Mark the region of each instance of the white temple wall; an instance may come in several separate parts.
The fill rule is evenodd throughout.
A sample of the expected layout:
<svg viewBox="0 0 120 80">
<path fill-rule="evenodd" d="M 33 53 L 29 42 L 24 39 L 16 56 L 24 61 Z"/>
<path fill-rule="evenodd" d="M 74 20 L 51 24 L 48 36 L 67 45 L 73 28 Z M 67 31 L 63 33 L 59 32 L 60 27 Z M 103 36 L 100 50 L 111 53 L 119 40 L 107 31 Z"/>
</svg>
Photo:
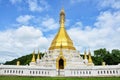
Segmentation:
<svg viewBox="0 0 120 80">
<path fill-rule="evenodd" d="M 49 68 L 47 69 L 46 67 L 46 69 L 38 67 L 32 66 L 17 66 L 7 65 L 3 65 L 5 66 L 0 66 L 1 67 L 0 70 L 0 75 L 12 75 L 25 76 L 56 76 L 56 70 L 54 69 Z"/>
<path fill-rule="evenodd" d="M 38 67 L 34 66 L 19 66 L 13 65 L 15 66 L 11 65 L 0 65 L 0 75 L 10 75 L 25 76 L 72 76 L 83 77 L 87 76 L 91 77 L 95 76 L 96 77 L 111 76 L 120 76 L 120 65 L 112 66 L 113 65 L 107 66 L 91 66 L 81 67 L 77 69 L 67 69 L 59 70 L 53 69 L 49 67 L 44 67 L 36 66 Z"/>
<path fill-rule="evenodd" d="M 85 77 L 83 76 L 93 77 L 97 77 L 110 76 L 120 76 L 120 73 L 117 72 L 120 71 L 120 69 L 118 70 L 113 70 L 115 69 L 111 70 L 113 69 L 109 70 L 93 70 L 95 69 L 87 70 L 88 69 L 84 70 L 79 70 L 71 69 L 73 70 L 67 69 L 69 70 L 65 70 L 65 76 L 78 76 Z M 98 73 L 99 71 L 100 73 Z M 103 73 L 101 73 L 101 72 L 102 72 Z"/>
</svg>

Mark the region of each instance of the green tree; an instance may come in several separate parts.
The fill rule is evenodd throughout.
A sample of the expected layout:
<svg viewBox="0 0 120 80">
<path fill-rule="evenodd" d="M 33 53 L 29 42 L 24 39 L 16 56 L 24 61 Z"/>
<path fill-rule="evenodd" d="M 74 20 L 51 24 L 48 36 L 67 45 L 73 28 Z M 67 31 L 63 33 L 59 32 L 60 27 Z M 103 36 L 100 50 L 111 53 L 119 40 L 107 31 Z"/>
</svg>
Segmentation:
<svg viewBox="0 0 120 80">
<path fill-rule="evenodd" d="M 116 64 L 120 63 L 120 50 L 116 49 L 113 49 L 111 55 L 113 59 L 114 64 Z"/>
<path fill-rule="evenodd" d="M 96 50 L 94 52 L 94 61 L 92 61 L 96 64 L 94 65 L 101 65 L 104 60 L 105 59 L 103 59 L 105 55 L 109 53 L 106 49 L 106 48 L 101 49 L 103 48 Z"/>
<path fill-rule="evenodd" d="M 5 62 L 5 65 L 16 65 L 16 62 L 19 61 L 20 61 L 20 65 L 27 65 L 31 62 L 32 56 L 32 52 L 31 54 L 20 57 L 11 61 L 9 61 Z M 40 53 L 41 57 L 43 57 L 44 53 Z M 37 54 L 35 54 L 36 59 L 37 58 Z"/>
</svg>

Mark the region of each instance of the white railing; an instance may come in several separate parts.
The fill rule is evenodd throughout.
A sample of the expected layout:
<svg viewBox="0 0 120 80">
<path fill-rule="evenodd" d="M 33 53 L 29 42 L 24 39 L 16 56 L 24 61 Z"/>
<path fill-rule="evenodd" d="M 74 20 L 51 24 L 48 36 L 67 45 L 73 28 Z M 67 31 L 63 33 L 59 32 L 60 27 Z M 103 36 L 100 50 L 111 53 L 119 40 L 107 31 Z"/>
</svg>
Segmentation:
<svg viewBox="0 0 120 80">
<path fill-rule="evenodd" d="M 84 76 L 90 76 L 88 77 L 96 76 L 100 76 L 98 77 L 103 76 L 120 76 L 120 67 L 118 66 L 104 66 L 106 67 L 100 66 L 87 67 L 76 69 L 70 69 L 70 68 L 68 69 L 58 70 L 51 68 L 40 67 L 26 66 L 13 66 L 7 65 L 1 66 L 0 64 L 0 75 L 11 75 L 26 76 L 79 76 L 77 77 L 81 76 L 79 77 Z"/>
</svg>

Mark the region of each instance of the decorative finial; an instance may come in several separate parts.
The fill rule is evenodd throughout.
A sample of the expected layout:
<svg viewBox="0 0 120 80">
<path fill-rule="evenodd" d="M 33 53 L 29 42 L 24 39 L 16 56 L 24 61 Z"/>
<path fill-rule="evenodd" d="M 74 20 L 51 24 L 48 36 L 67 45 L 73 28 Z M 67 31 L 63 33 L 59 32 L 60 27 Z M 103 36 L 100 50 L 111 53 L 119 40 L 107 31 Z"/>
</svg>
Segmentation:
<svg viewBox="0 0 120 80">
<path fill-rule="evenodd" d="M 62 7 L 60 14 L 60 27 L 64 27 L 65 19 L 65 12 L 63 8 Z"/>
<path fill-rule="evenodd" d="M 65 16 L 64 8 L 62 8 L 60 14 L 60 15 L 64 14 Z"/>
<path fill-rule="evenodd" d="M 17 61 L 17 66 L 21 65 L 20 64 L 20 61 Z"/>
<path fill-rule="evenodd" d="M 38 48 L 38 52 L 37 59 L 40 59 L 40 53 Z"/>
<path fill-rule="evenodd" d="M 102 66 L 105 66 L 106 65 L 104 61 L 102 62 Z"/>
<path fill-rule="evenodd" d="M 94 63 L 92 61 L 90 49 L 89 48 L 88 57 L 88 63 Z"/>
<path fill-rule="evenodd" d="M 86 49 L 85 48 L 84 55 L 84 59 L 87 59 Z"/>
<path fill-rule="evenodd" d="M 31 62 L 35 62 L 35 51 L 34 49 L 33 54 Z"/>
</svg>

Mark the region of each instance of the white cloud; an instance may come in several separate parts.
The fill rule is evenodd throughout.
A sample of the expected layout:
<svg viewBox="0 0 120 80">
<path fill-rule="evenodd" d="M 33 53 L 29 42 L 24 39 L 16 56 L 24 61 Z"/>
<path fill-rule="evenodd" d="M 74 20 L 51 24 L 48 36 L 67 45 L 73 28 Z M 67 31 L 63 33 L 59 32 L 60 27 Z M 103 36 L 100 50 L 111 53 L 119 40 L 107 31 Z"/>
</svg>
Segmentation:
<svg viewBox="0 0 120 80">
<path fill-rule="evenodd" d="M 46 9 L 48 9 L 49 5 L 48 4 L 45 0 L 28 0 L 28 4 L 30 11 L 34 11 L 32 12 L 36 11 L 40 12 Z"/>
<path fill-rule="evenodd" d="M 99 6 L 103 7 L 102 8 L 106 7 L 110 7 L 114 9 L 120 9 L 120 0 L 99 0 Z"/>
<path fill-rule="evenodd" d="M 82 28 L 80 29 L 84 28 L 82 22 L 78 21 L 80 22 L 76 22 L 72 27 L 75 27 L 73 26 L 77 27 Z"/>
<path fill-rule="evenodd" d="M 39 47 L 40 51 L 43 51 L 48 48 L 48 47 L 50 43 L 49 43 L 47 38 L 43 36 L 42 32 L 38 29 L 31 26 L 22 26 L 17 29 L 14 29 L 1 32 L 0 33 L 0 53 L 1 57 L 0 55 L 0 60 L 3 62 L 7 60 L 10 60 L 23 55 L 30 54 L 34 49 L 38 49 Z"/>
<path fill-rule="evenodd" d="M 70 0 L 71 5 L 72 4 L 79 3 L 87 0 Z"/>
<path fill-rule="evenodd" d="M 34 18 L 34 16 L 30 15 L 23 15 L 19 16 L 16 20 L 17 22 L 27 24 L 30 20 Z"/>
<path fill-rule="evenodd" d="M 21 3 L 23 1 L 21 0 L 9 0 L 12 4 Z"/>
<path fill-rule="evenodd" d="M 59 26 L 60 25 L 56 22 L 55 21 L 53 18 L 48 18 L 44 19 L 41 23 L 41 24 L 44 28 L 45 31 L 54 30 L 58 28 Z"/>
<path fill-rule="evenodd" d="M 108 12 L 104 12 L 99 15 L 97 19 L 97 23 L 96 21 L 94 27 L 90 27 L 90 26 L 85 27 L 85 29 L 82 29 L 79 27 L 72 28 L 68 30 L 68 32 L 70 35 L 70 36 L 74 42 L 78 50 L 82 51 L 82 53 L 85 48 L 90 48 L 92 51 L 100 48 L 105 48 L 109 50 L 116 48 L 119 49 L 120 47 L 120 38 L 119 36 L 120 32 L 119 28 L 120 30 L 120 12 L 110 12 L 106 11 Z"/>
<path fill-rule="evenodd" d="M 12 3 L 10 4 L 14 4 L 14 5 L 18 3 L 21 4 L 25 3 L 24 4 L 26 5 L 17 5 L 18 9 L 20 9 L 20 10 L 25 8 L 26 6 L 30 9 L 27 9 L 33 12 L 41 12 L 45 10 L 49 10 L 48 9 L 50 6 L 47 2 L 46 0 L 8 0 Z"/>
</svg>

